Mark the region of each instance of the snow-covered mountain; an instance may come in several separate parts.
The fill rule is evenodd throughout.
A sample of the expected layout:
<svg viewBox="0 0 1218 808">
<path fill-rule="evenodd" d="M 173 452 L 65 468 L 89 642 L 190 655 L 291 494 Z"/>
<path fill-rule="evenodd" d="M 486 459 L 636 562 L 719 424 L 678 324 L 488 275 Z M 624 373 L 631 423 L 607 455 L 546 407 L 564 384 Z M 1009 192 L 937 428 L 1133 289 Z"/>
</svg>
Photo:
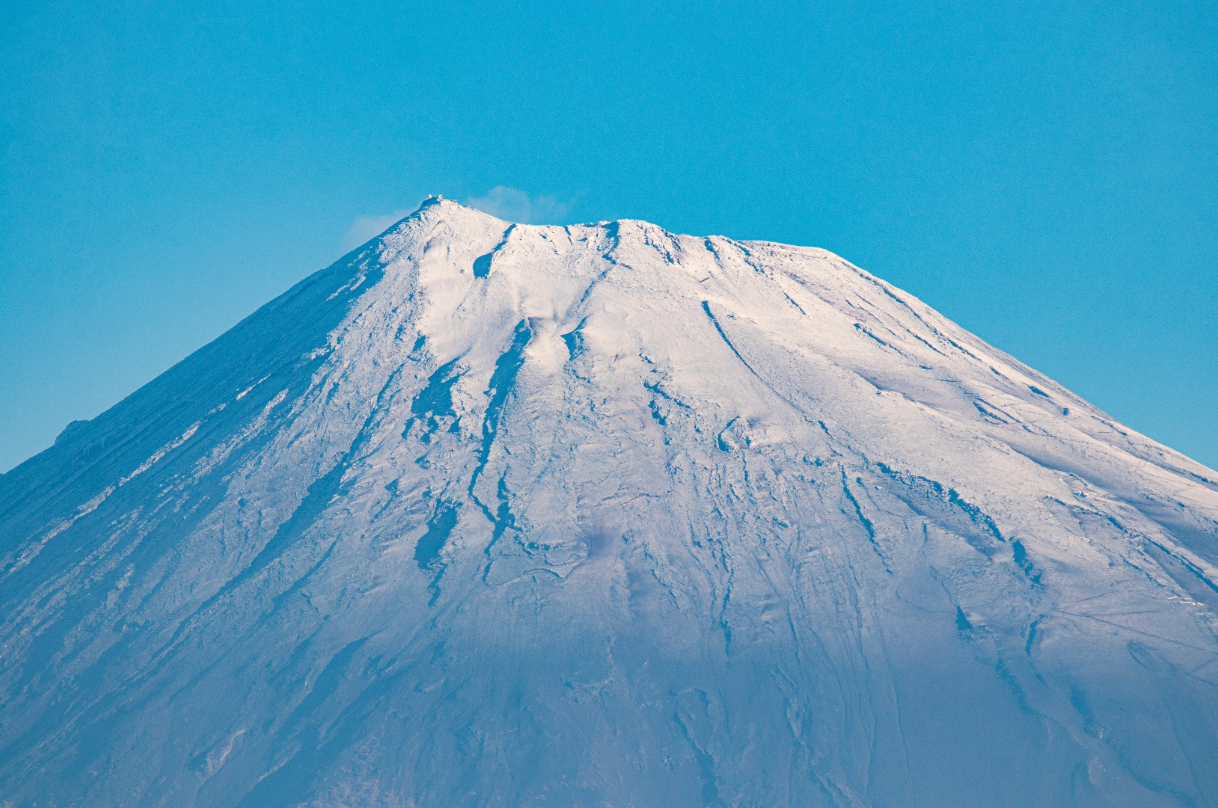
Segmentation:
<svg viewBox="0 0 1218 808">
<path fill-rule="evenodd" d="M 1218 803 L 1218 474 L 1120 425 L 1065 389 L 955 326 L 922 303 L 822 249 L 674 235 L 637 220 L 568 227 L 516 226 L 435 198 L 380 237 L 309 278 L 97 419 L 70 425 L 51 448 L 0 478 L 0 806 L 1198 806 Z"/>
</svg>

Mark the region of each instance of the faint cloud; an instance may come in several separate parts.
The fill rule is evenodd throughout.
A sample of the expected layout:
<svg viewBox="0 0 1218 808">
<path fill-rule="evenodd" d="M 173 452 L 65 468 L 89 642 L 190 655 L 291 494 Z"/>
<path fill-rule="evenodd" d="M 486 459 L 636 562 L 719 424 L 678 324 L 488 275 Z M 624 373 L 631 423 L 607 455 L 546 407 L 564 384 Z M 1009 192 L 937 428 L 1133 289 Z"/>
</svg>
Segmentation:
<svg viewBox="0 0 1218 808">
<path fill-rule="evenodd" d="M 530 197 L 527 193 L 519 189 L 503 186 L 495 186 L 486 195 L 466 200 L 467 205 L 504 220 L 523 224 L 548 224 L 561 223 L 568 213 L 569 205 L 551 196 Z"/>
<path fill-rule="evenodd" d="M 356 248 L 382 233 L 394 224 L 409 215 L 410 211 L 398 209 L 388 214 L 377 216 L 363 216 L 356 218 L 343 237 L 343 249 L 349 251 Z"/>
</svg>

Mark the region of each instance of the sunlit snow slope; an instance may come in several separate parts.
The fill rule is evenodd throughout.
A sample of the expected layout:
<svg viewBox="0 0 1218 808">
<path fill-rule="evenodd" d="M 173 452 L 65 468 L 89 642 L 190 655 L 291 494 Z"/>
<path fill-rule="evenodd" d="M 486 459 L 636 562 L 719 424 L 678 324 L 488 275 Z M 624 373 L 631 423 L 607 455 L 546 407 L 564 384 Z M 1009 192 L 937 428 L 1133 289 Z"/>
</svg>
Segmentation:
<svg viewBox="0 0 1218 808">
<path fill-rule="evenodd" d="M 637 220 L 572 227 L 520 227 L 436 198 L 382 236 L 307 280 L 94 421 L 70 425 L 53 447 L 0 478 L 0 806 L 22 806 L 1197 806 L 1218 804 L 1218 474 L 1123 427 L 1063 388 L 975 338 L 908 295 L 820 249 L 675 235 Z"/>
</svg>

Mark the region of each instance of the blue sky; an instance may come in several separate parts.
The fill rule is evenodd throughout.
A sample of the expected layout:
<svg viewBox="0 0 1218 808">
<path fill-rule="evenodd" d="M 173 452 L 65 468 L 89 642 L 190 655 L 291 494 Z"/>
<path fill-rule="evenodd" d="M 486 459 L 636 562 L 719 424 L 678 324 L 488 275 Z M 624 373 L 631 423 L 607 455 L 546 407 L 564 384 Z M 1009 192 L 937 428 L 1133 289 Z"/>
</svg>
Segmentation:
<svg viewBox="0 0 1218 808">
<path fill-rule="evenodd" d="M 1218 459 L 1218 6 L 1210 2 L 954 4 L 654 3 L 411 3 L 217 2 L 33 3 L 8 0 L 0 18 L 0 471 L 48 446 L 69 420 L 94 417 L 302 277 L 334 261 L 356 239 L 433 192 L 544 222 L 642 218 L 677 231 L 823 246 L 913 293 L 975 333 L 1063 383 L 1129 425 L 1213 467 Z"/>
</svg>

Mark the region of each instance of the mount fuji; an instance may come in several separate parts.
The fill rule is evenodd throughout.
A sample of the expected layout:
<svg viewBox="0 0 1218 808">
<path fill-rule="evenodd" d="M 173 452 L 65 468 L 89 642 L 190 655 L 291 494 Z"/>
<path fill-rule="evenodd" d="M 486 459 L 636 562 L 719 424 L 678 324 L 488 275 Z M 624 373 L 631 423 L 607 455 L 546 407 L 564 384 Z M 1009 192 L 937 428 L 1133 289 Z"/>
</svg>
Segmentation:
<svg viewBox="0 0 1218 808">
<path fill-rule="evenodd" d="M 0 477 L 0 806 L 1218 806 L 1218 474 L 1132 430 L 888 284 L 821 249 L 673 234 L 638 220 L 564 227 L 514 225 L 435 197 L 384 234 L 307 279 L 93 421 L 71 423 L 49 449 Z"/>
</svg>

